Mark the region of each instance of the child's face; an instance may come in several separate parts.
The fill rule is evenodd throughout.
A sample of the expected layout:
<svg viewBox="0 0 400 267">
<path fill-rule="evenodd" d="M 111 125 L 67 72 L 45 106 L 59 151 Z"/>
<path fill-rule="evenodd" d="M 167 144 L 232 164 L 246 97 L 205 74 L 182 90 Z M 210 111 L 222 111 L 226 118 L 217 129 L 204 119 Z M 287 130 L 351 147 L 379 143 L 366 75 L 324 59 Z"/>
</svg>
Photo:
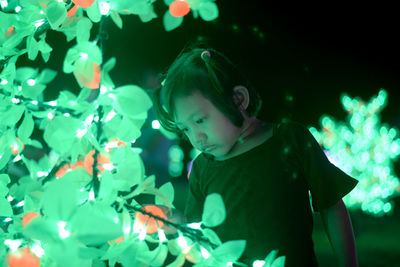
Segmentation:
<svg viewBox="0 0 400 267">
<path fill-rule="evenodd" d="M 178 96 L 175 100 L 175 121 L 180 130 L 187 136 L 194 147 L 203 152 L 213 155 L 216 159 L 226 157 L 238 140 L 241 130 L 242 129 L 236 126 L 206 98 L 202 94 L 197 91 L 189 96 Z"/>
</svg>

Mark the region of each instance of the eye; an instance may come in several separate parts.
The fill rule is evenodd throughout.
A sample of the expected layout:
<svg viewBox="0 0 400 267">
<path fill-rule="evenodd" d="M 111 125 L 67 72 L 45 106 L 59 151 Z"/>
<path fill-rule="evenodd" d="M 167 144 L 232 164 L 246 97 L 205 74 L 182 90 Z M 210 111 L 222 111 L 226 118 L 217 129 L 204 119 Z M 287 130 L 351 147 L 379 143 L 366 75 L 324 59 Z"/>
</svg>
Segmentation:
<svg viewBox="0 0 400 267">
<path fill-rule="evenodd" d="M 201 118 L 195 121 L 196 124 L 200 124 L 204 122 L 205 118 Z"/>
</svg>

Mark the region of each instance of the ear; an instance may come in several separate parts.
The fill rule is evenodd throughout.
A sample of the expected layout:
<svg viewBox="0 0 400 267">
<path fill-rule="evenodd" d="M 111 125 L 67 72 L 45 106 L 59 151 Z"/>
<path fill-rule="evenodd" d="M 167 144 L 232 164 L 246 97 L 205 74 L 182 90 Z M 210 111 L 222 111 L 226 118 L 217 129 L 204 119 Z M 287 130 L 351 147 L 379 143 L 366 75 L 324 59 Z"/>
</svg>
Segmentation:
<svg viewBox="0 0 400 267">
<path fill-rule="evenodd" d="M 237 87 L 236 85 L 233 89 L 234 94 L 233 95 L 235 103 L 238 107 L 240 109 L 243 111 L 246 110 L 249 105 L 250 101 L 249 93 L 247 88 L 245 86 L 239 85 Z"/>
</svg>

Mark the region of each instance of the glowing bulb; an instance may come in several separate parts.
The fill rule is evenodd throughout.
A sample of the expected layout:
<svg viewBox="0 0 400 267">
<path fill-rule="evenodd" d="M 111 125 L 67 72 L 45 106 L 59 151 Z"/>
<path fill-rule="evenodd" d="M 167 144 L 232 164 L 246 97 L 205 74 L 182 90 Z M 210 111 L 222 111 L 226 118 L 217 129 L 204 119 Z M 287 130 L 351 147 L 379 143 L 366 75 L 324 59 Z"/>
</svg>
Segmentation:
<svg viewBox="0 0 400 267">
<path fill-rule="evenodd" d="M 32 245 L 30 249 L 32 253 L 36 255 L 36 256 L 40 258 L 44 256 L 45 254 L 45 252 L 42 247 L 40 242 L 36 240 L 35 240 L 33 245 Z"/>
<path fill-rule="evenodd" d="M 201 223 L 191 223 L 187 225 L 189 227 L 193 229 L 196 229 L 200 230 L 201 228 Z"/>
<path fill-rule="evenodd" d="M 0 83 L 1 85 L 5 85 L 9 83 L 8 82 L 6 79 L 2 79 Z"/>
<path fill-rule="evenodd" d="M 30 102 L 34 105 L 38 105 L 38 101 L 37 100 L 33 100 Z"/>
<path fill-rule="evenodd" d="M 8 196 L 7 200 L 10 202 L 14 200 L 14 199 L 12 196 Z"/>
<path fill-rule="evenodd" d="M 201 253 L 204 259 L 208 259 L 211 255 L 208 250 L 204 249 L 206 248 L 201 247 Z"/>
<path fill-rule="evenodd" d="M 20 207 L 24 206 L 24 201 L 21 201 L 15 206 Z"/>
<path fill-rule="evenodd" d="M 65 118 L 66 117 L 70 117 L 70 114 L 68 113 L 64 113 Z"/>
<path fill-rule="evenodd" d="M 80 139 L 87 133 L 87 129 L 77 129 L 76 134 L 76 136 Z"/>
<path fill-rule="evenodd" d="M 36 21 L 35 21 L 34 25 L 37 29 L 38 28 L 45 23 L 45 19 L 40 19 Z M 41 11 L 41 14 L 43 14 L 43 11 Z"/>
<path fill-rule="evenodd" d="M 53 106 L 57 106 L 57 102 L 55 99 L 54 101 L 50 101 L 49 100 L 48 105 Z"/>
<path fill-rule="evenodd" d="M 16 14 L 17 13 L 21 10 L 21 6 L 17 6 L 15 9 Z"/>
<path fill-rule="evenodd" d="M 160 124 L 158 120 L 153 120 L 152 123 L 152 128 L 155 129 L 159 129 L 160 128 Z"/>
<path fill-rule="evenodd" d="M 5 219 L 4 218 L 4 222 L 8 222 L 12 221 L 12 218 L 9 217 Z"/>
<path fill-rule="evenodd" d="M 265 262 L 266 261 L 259 260 L 257 260 L 253 262 L 253 267 L 260 267 L 264 266 Z"/>
<path fill-rule="evenodd" d="M 94 201 L 95 199 L 95 195 L 93 190 L 90 190 L 88 200 Z"/>
<path fill-rule="evenodd" d="M 17 251 L 21 244 L 22 243 L 21 240 L 14 240 L 8 239 L 4 241 L 4 244 L 8 246 L 11 250 L 13 252 Z"/>
<path fill-rule="evenodd" d="M 37 82 L 33 79 L 29 79 L 28 78 L 27 83 L 29 86 L 34 86 L 36 83 Z"/>
<path fill-rule="evenodd" d="M 87 60 L 88 58 L 88 54 L 84 52 L 81 52 L 80 55 L 82 59 L 83 60 Z"/>
<path fill-rule="evenodd" d="M 20 103 L 20 99 L 16 98 L 12 98 L 11 102 L 12 100 L 12 103 L 16 104 Z"/>
<path fill-rule="evenodd" d="M 58 232 L 61 239 L 65 239 L 69 237 L 71 234 L 70 232 L 65 229 L 67 223 L 64 221 L 59 221 L 58 224 Z"/>
<path fill-rule="evenodd" d="M 54 116 L 50 111 L 50 114 L 49 112 L 47 116 L 49 120 L 53 119 L 54 117 Z"/>
<path fill-rule="evenodd" d="M 108 122 L 109 121 L 113 118 L 114 118 L 115 114 L 116 115 L 118 114 L 113 110 L 111 110 L 107 115 L 104 122 Z"/>
<path fill-rule="evenodd" d="M 104 15 L 108 15 L 110 8 L 110 4 L 107 2 L 101 1 L 99 5 L 100 11 L 101 14 Z"/>
<path fill-rule="evenodd" d="M 167 239 L 163 230 L 159 228 L 158 231 L 158 236 L 161 243 L 165 242 L 166 240 L 167 242 Z"/>
</svg>

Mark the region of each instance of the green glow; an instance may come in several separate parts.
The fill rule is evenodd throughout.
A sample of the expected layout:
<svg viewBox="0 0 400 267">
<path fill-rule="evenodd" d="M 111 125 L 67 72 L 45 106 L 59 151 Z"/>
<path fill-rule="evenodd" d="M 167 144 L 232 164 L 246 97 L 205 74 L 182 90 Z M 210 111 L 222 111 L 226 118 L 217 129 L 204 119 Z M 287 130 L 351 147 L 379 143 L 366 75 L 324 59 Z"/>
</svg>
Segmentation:
<svg viewBox="0 0 400 267">
<path fill-rule="evenodd" d="M 379 94 L 366 103 L 362 100 L 358 98 L 351 98 L 346 95 L 341 96 L 341 101 L 344 108 L 349 114 L 346 122 L 335 122 L 332 117 L 324 116 L 321 117 L 321 122 L 322 130 L 318 131 L 314 127 L 310 127 L 309 130 L 322 147 L 326 149 L 326 153 L 331 162 L 356 179 L 360 182 L 353 191 L 344 198 L 346 205 L 351 209 L 360 209 L 366 213 L 378 216 L 391 213 L 394 205 L 389 201 L 393 197 L 400 194 L 399 180 L 394 173 L 393 166 L 393 162 L 398 159 L 400 152 L 400 139 L 398 136 L 398 130 L 387 125 L 381 125 L 380 121 L 379 114 L 387 103 L 387 94 L 385 90 L 380 90 Z"/>
</svg>

